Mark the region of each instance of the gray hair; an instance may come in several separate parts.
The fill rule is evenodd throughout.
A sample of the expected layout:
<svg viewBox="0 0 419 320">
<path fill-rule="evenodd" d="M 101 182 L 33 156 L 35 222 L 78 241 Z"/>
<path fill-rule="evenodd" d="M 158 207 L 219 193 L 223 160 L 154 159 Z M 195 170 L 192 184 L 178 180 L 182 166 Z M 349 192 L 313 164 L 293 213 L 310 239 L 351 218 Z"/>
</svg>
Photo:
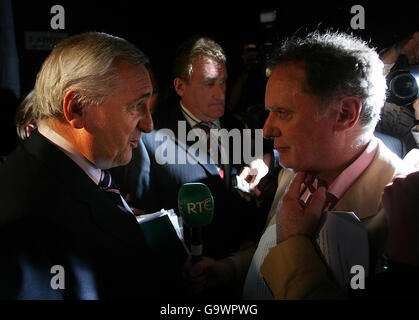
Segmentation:
<svg viewBox="0 0 419 320">
<path fill-rule="evenodd" d="M 192 66 L 193 60 L 197 57 L 204 57 L 215 61 L 219 63 L 226 64 L 226 56 L 221 46 L 213 40 L 209 38 L 205 37 L 194 37 L 187 40 L 180 45 L 177 50 L 173 70 L 174 77 L 180 78 L 188 82 L 192 73 Z"/>
<path fill-rule="evenodd" d="M 146 64 L 150 61 L 139 49 L 124 39 L 103 33 L 89 32 L 69 37 L 58 43 L 44 62 L 37 76 L 35 87 L 35 107 L 33 111 L 35 120 L 63 117 L 63 99 L 68 90 L 75 90 L 74 99 L 83 106 L 96 105 L 102 104 L 120 85 L 120 80 L 114 62 L 115 58 L 119 57 L 137 65 Z"/>
<path fill-rule="evenodd" d="M 311 33 L 305 38 L 292 37 L 286 40 L 274 51 L 273 56 L 269 63 L 269 69 L 273 71 L 276 66 L 282 63 L 292 61 L 300 61 L 305 63 L 306 79 L 305 90 L 309 93 L 316 95 L 322 100 L 323 104 L 319 114 L 324 114 L 333 102 L 345 96 L 353 95 L 358 97 L 363 102 L 360 114 L 360 124 L 365 127 L 374 128 L 380 116 L 381 109 L 385 101 L 386 89 L 386 81 L 383 72 L 383 64 L 375 50 L 369 46 L 366 42 L 351 35 L 343 33 L 328 31 L 322 34 L 318 32 Z"/>
</svg>

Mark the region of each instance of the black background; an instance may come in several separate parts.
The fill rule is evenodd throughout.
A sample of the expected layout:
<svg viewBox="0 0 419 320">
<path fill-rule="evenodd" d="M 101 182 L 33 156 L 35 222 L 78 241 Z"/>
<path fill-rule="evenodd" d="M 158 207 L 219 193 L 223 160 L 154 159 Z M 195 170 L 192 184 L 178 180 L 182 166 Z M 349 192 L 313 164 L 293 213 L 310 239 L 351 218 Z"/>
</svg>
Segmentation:
<svg viewBox="0 0 419 320">
<path fill-rule="evenodd" d="M 263 41 L 264 35 L 259 19 L 260 12 L 275 9 L 277 13 L 276 34 L 280 39 L 295 33 L 302 35 L 318 28 L 323 30 L 329 28 L 351 32 L 363 38 L 379 49 L 389 46 L 396 41 L 404 38 L 419 30 L 418 17 L 419 6 L 412 1 L 409 6 L 396 2 L 371 3 L 350 1 L 346 2 L 326 2 L 276 1 L 272 6 L 263 1 L 248 0 L 239 2 L 227 1 L 142 1 L 41 1 L 31 2 L 18 0 L 12 2 L 15 26 L 15 34 L 19 57 L 21 88 L 21 96 L 24 97 L 33 87 L 39 68 L 49 52 L 45 51 L 26 50 L 24 43 L 24 31 L 65 32 L 71 35 L 87 31 L 100 31 L 123 37 L 137 46 L 149 56 L 159 82 L 164 84 L 171 83 L 170 76 L 171 61 L 176 47 L 181 41 L 195 34 L 210 36 L 224 47 L 228 58 L 228 69 L 230 81 L 234 80 L 241 68 L 241 56 L 243 45 L 250 42 L 257 43 Z M 365 30 L 352 30 L 350 26 L 352 5 L 361 4 L 365 10 Z M 65 30 L 52 30 L 50 26 L 51 18 L 55 15 L 50 13 L 51 6 L 61 4 L 65 10 Z"/>
</svg>

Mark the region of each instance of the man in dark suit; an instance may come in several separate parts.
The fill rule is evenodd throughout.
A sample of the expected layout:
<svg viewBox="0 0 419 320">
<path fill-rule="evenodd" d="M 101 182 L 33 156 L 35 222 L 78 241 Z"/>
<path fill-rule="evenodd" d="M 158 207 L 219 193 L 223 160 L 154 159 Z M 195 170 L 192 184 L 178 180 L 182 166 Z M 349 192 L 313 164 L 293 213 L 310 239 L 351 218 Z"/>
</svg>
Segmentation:
<svg viewBox="0 0 419 320">
<path fill-rule="evenodd" d="M 85 33 L 65 39 L 56 46 L 45 61 L 37 77 L 33 110 L 38 129 L 11 154 L 0 170 L 0 299 L 57 299 L 154 298 L 170 295 L 170 287 L 174 286 L 176 279 L 169 283 L 145 241 L 144 235 L 131 210 L 124 201 L 107 175 L 109 168 L 126 164 L 131 160 L 133 148 L 137 146 L 141 133 L 151 131 L 153 126 L 148 104 L 153 89 L 146 66 L 148 59 L 142 52 L 123 39 L 101 33 Z M 108 177 L 105 187 L 103 177 Z"/>
<path fill-rule="evenodd" d="M 263 222 L 256 214 L 256 210 L 238 194 L 237 190 L 232 187 L 232 178 L 240 172 L 244 165 L 242 148 L 234 150 L 234 144 L 241 143 L 243 125 L 225 110 L 225 98 L 227 74 L 226 67 L 226 58 L 222 48 L 211 39 L 200 37 L 185 41 L 177 50 L 174 72 L 174 88 L 180 100 L 166 105 L 153 114 L 154 129 L 151 133 L 143 135 L 140 143 L 147 152 L 147 160 L 144 161 L 144 154 L 138 149 L 134 151 L 133 160 L 124 170 L 128 170 L 129 174 L 123 173 L 127 177 L 138 177 L 139 181 L 136 187 L 130 180 L 130 188 L 124 192 L 131 193 L 132 205 L 148 211 L 154 211 L 162 208 L 178 210 L 177 198 L 179 190 L 185 182 L 204 182 L 209 188 L 213 196 L 215 209 L 213 221 L 203 228 L 203 255 L 207 257 L 199 263 L 204 274 L 216 274 L 215 278 L 208 282 L 209 287 L 222 286 L 225 279 L 231 280 L 237 276 L 236 267 L 239 258 L 235 254 L 247 244 L 258 239 L 258 221 Z M 217 132 L 224 128 L 228 133 L 234 128 L 239 133 L 240 141 L 236 140 L 226 143 L 221 140 L 221 146 L 214 142 L 214 135 L 207 136 L 202 125 Z M 194 146 L 203 142 L 210 153 L 195 152 Z M 215 156 L 212 148 L 229 155 L 229 159 L 220 159 Z M 149 170 L 143 166 L 134 168 L 135 162 L 149 162 Z M 196 131 L 196 136 L 190 132 L 195 128 L 203 129 Z M 184 228 L 186 240 L 188 237 L 188 229 Z M 206 144 L 210 138 L 210 147 Z"/>
</svg>

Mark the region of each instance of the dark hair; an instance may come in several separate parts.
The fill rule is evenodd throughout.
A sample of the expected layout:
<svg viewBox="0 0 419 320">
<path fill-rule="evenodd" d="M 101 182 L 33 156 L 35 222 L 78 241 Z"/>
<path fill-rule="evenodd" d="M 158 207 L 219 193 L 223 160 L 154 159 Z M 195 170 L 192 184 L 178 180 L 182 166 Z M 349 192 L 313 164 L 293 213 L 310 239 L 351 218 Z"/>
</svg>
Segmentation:
<svg viewBox="0 0 419 320">
<path fill-rule="evenodd" d="M 383 64 L 375 50 L 364 41 L 348 34 L 328 31 L 322 34 L 316 31 L 303 38 L 292 37 L 284 41 L 274 52 L 272 58 L 269 62 L 269 68 L 272 72 L 277 65 L 285 62 L 294 61 L 304 62 L 306 74 L 305 90 L 321 98 L 324 103 L 323 110 L 319 110 L 321 114 L 329 107 L 330 103 L 345 96 L 352 95 L 359 97 L 362 102 L 362 107 L 360 115 L 360 121 L 362 125 L 375 125 L 379 118 L 381 109 L 385 100 L 386 84 L 385 77 L 383 73 Z"/>
<path fill-rule="evenodd" d="M 180 78 L 188 82 L 192 73 L 192 63 L 194 58 L 198 56 L 209 58 L 221 63 L 226 63 L 226 56 L 222 47 L 213 40 L 206 37 L 196 36 L 187 40 L 180 44 L 176 51 L 176 55 L 173 68 L 173 76 Z"/>
</svg>

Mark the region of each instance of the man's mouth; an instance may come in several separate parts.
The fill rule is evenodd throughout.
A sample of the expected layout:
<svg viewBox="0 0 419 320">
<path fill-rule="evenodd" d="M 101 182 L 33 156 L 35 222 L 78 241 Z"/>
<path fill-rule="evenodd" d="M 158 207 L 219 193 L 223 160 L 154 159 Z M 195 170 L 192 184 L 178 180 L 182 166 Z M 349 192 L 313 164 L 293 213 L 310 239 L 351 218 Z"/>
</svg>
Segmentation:
<svg viewBox="0 0 419 320">
<path fill-rule="evenodd" d="M 130 138 L 129 143 L 133 148 L 137 147 L 138 143 L 139 143 L 140 137 L 135 139 L 131 139 Z"/>
<path fill-rule="evenodd" d="M 277 145 L 274 146 L 277 151 L 280 152 L 280 153 L 285 151 L 289 149 L 289 147 L 285 146 L 275 146 Z"/>
<path fill-rule="evenodd" d="M 208 106 L 213 107 L 220 107 L 224 108 L 225 107 L 225 103 L 221 102 L 217 103 L 212 103 Z"/>
</svg>

